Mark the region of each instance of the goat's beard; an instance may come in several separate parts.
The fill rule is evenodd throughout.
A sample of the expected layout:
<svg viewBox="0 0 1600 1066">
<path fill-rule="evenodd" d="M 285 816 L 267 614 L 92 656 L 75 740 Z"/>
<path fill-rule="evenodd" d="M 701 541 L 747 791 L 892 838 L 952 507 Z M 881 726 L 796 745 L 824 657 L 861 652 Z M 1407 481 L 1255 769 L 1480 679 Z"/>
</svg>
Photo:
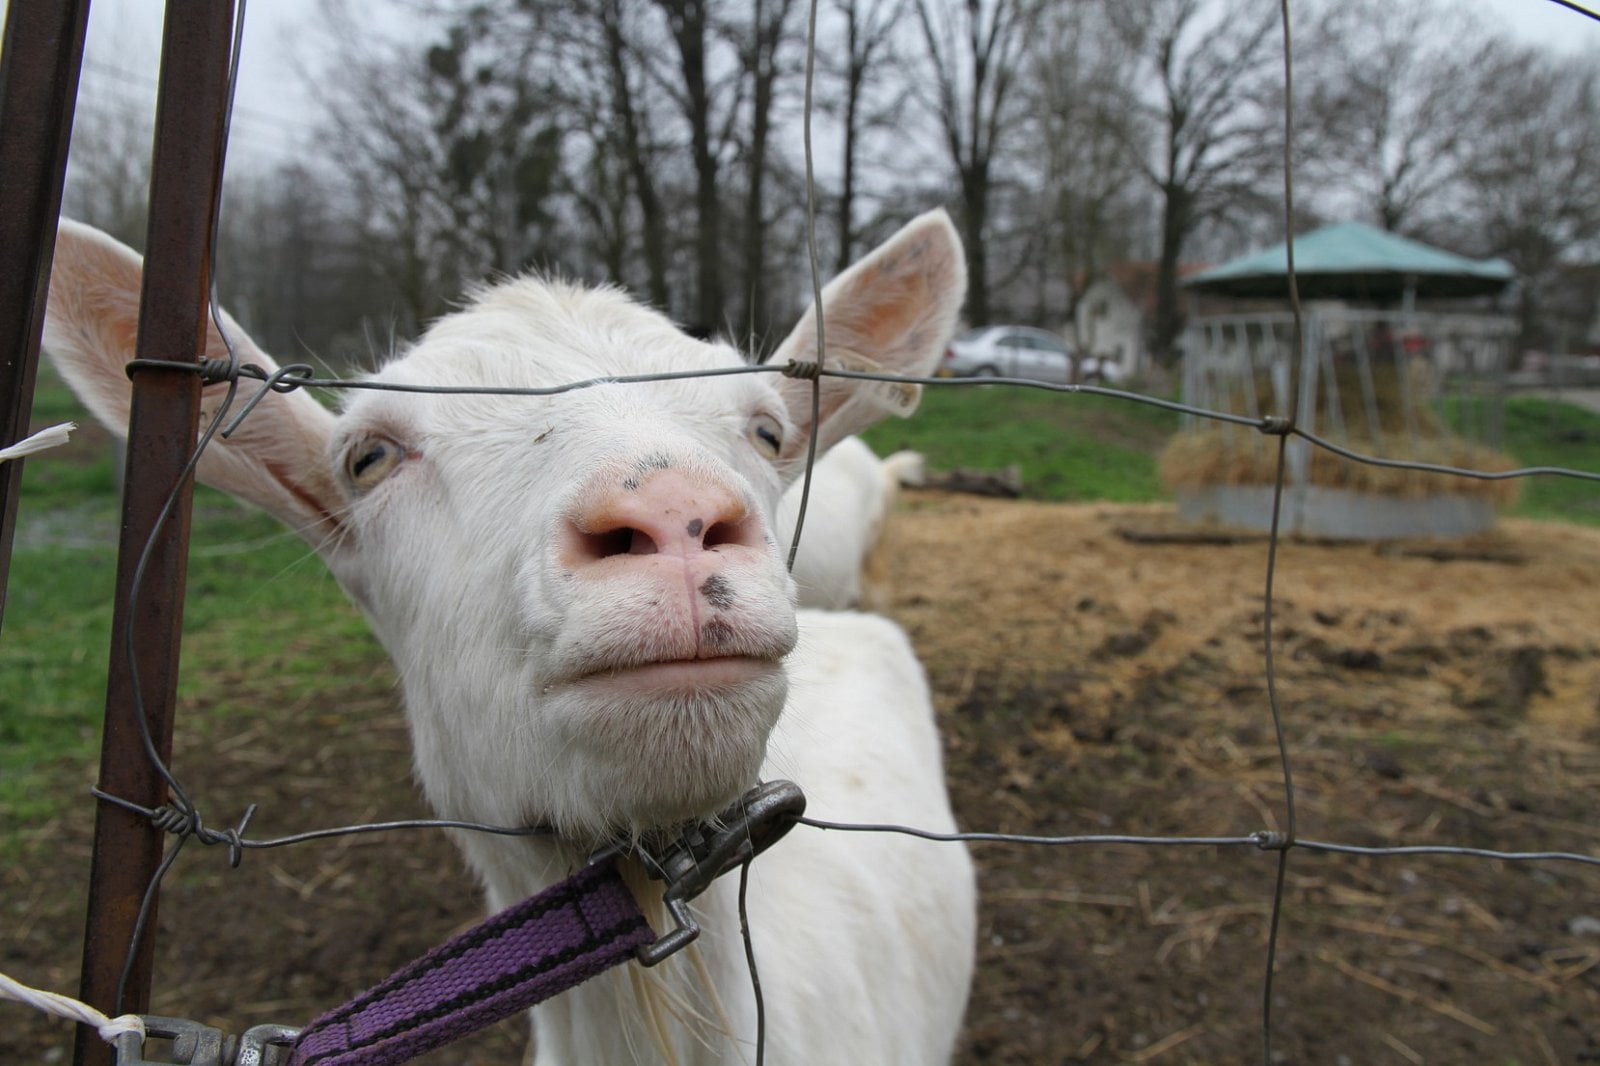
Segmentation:
<svg viewBox="0 0 1600 1066">
<path fill-rule="evenodd" d="M 787 678 L 780 663 L 764 663 L 736 683 L 666 692 L 629 689 L 605 679 L 586 679 L 547 693 L 545 712 L 559 755 L 551 779 L 537 784 L 542 789 L 560 780 L 562 787 L 547 797 L 542 819 L 567 839 L 592 843 L 633 837 L 715 815 L 758 781 L 768 739 L 787 698 Z"/>
</svg>

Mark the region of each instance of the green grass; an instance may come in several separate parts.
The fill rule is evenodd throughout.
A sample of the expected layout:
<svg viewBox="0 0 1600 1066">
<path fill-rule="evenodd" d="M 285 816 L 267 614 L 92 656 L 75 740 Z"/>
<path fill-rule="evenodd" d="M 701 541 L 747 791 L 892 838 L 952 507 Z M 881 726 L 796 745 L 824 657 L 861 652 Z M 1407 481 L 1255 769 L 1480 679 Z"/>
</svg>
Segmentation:
<svg viewBox="0 0 1600 1066">
<path fill-rule="evenodd" d="M 1016 386 L 927 386 L 917 413 L 910 420 L 887 420 L 863 435 L 881 455 L 904 447 L 921 451 L 934 469 L 969 468 L 999 470 L 1013 463 L 1020 467 L 1025 496 L 1044 500 L 1141 502 L 1165 498 L 1156 471 L 1155 454 L 1177 427 L 1178 415 L 1154 407 L 1091 394 L 1065 394 Z"/>
<path fill-rule="evenodd" d="M 112 449 L 74 443 L 71 447 L 31 458 L 24 473 L 5 614 L 0 630 L 0 817 L 28 827 L 58 814 L 63 803 L 82 798 L 95 773 L 104 705 L 116 565 L 116 532 L 120 514 Z M 180 678 L 178 730 L 206 730 L 223 719 L 314 701 L 340 686 L 385 670 L 383 655 L 356 612 L 306 545 L 272 520 L 204 487 L 195 496 Z M 35 406 L 35 425 L 87 418 L 56 379 L 42 371 Z M 0 834 L 0 856 L 8 852 L 5 835 Z"/>
<path fill-rule="evenodd" d="M 1508 398 L 1503 413 L 1503 448 L 1525 466 L 1553 466 L 1600 473 L 1600 414 L 1569 404 L 1535 398 Z M 1600 482 L 1556 476 L 1539 476 L 1523 480 L 1521 499 L 1511 513 L 1523 517 L 1600 525 Z"/>
<path fill-rule="evenodd" d="M 179 698 L 184 707 L 178 729 L 203 729 L 225 717 L 270 713 L 272 708 L 315 700 L 318 694 L 381 669 L 383 653 L 321 564 L 302 543 L 265 516 L 250 514 L 214 492 L 204 491 L 197 497 L 186 601 Z M 86 546 L 35 545 L 14 553 L 4 628 L 0 632 L 0 815 L 30 820 L 50 815 L 59 801 L 44 784 L 59 779 L 64 765 L 92 768 L 103 714 L 116 569 L 116 543 L 109 540 Z M 25 497 L 18 525 L 49 514 Z"/>
<path fill-rule="evenodd" d="M 1501 440 L 1498 447 L 1522 467 L 1555 467 L 1600 473 L 1600 414 L 1579 406 L 1538 397 L 1514 396 L 1505 399 L 1501 413 Z M 1522 517 L 1600 526 L 1600 482 L 1555 475 L 1541 475 L 1520 479 L 1520 501 L 1507 513 Z M 1447 424 L 1465 436 L 1488 440 L 1491 421 L 1486 400 L 1473 397 L 1447 398 L 1442 410 Z"/>
<path fill-rule="evenodd" d="M 909 420 L 887 420 L 863 435 L 881 455 L 903 447 L 922 451 L 936 470 L 958 467 L 998 470 L 1016 462 L 1021 468 L 1025 496 L 1042 500 L 1142 502 L 1168 498 L 1156 473 L 1155 456 L 1179 426 L 1176 413 L 1116 398 L 999 386 L 926 387 L 919 411 Z M 1600 471 L 1600 415 L 1575 406 L 1542 399 L 1513 397 L 1504 403 L 1502 448 L 1520 464 Z M 1509 512 L 1514 516 L 1600 525 L 1600 482 L 1551 475 L 1524 479 L 1520 502 Z M 1482 414 L 1457 407 L 1447 412 L 1452 425 L 1482 425 Z"/>
</svg>

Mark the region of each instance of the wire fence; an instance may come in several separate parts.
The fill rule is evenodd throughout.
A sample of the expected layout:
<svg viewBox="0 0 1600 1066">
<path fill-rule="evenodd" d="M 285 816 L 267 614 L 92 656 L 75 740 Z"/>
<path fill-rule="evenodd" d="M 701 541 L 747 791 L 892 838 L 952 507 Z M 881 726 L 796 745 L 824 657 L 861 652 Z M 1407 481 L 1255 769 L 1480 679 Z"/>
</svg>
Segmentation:
<svg viewBox="0 0 1600 1066">
<path fill-rule="evenodd" d="M 1103 834 L 1056 836 L 975 831 L 947 835 L 899 824 L 848 824 L 803 817 L 800 824 L 817 830 L 903 834 L 931 841 L 1002 843 L 1031 846 L 1078 847 L 1122 845 L 1191 848 L 1245 848 L 1278 853 L 1278 877 L 1271 903 L 1274 932 L 1269 936 L 1269 955 L 1275 948 L 1291 852 L 1387 857 L 1446 856 L 1516 863 L 1556 862 L 1600 867 L 1600 855 L 1577 850 L 1526 851 L 1459 845 L 1368 845 L 1311 839 L 1298 835 L 1293 777 L 1294 754 L 1287 739 L 1276 678 L 1275 606 L 1272 585 L 1280 539 L 1274 530 L 1268 541 L 1267 585 L 1263 592 L 1263 651 L 1271 719 L 1282 762 L 1285 829 L 1258 827 L 1230 836 Z M 1349 460 L 1456 477 L 1498 479 L 1555 476 L 1600 482 L 1600 472 L 1554 467 L 1530 467 L 1507 471 L 1484 471 L 1368 456 L 1343 449 L 1272 415 L 1254 419 L 1102 387 L 1058 385 L 1018 379 L 988 379 L 984 382 L 805 368 L 793 365 L 736 367 L 725 373 L 830 376 L 955 388 L 980 384 L 1108 396 L 1226 423 L 1249 426 L 1283 441 L 1295 436 Z M 153 739 L 145 734 L 145 752 L 173 787 L 174 803 L 151 810 L 96 790 L 97 797 L 130 809 L 177 836 L 168 859 L 151 883 L 145 909 L 187 840 L 225 847 L 232 865 L 238 866 L 245 852 L 396 829 L 445 828 L 499 834 L 541 834 L 548 829 L 441 820 L 377 822 L 322 829 L 274 839 L 254 839 L 246 835 L 253 807 L 236 826 L 221 830 L 207 826 L 189 792 L 155 752 Z M 254 403 L 269 392 L 298 387 L 372 389 L 438 394 L 482 394 L 485 389 L 375 385 L 370 382 L 311 377 L 309 367 L 286 367 L 269 374 L 254 366 L 189 368 L 225 380 L 256 379 L 262 387 L 235 412 L 229 403 L 219 408 L 191 461 L 191 468 L 215 432 L 236 428 Z M 638 385 L 702 375 L 695 373 L 583 380 L 546 388 L 488 390 L 503 396 L 552 396 L 605 385 Z M 1272 985 L 1275 968 L 1269 960 L 1263 971 L 1263 1062 L 1272 1061 Z"/>
<path fill-rule="evenodd" d="M 1111 833 L 1059 836 L 978 831 L 948 834 L 900 824 L 846 824 L 804 817 L 800 824 L 812 831 L 904 834 L 935 842 L 989 843 L 1031 847 L 1241 848 L 1277 854 L 1261 980 L 1261 1062 L 1274 1063 L 1276 957 L 1286 904 L 1286 878 L 1297 853 L 1374 857 L 1452 857 L 1499 863 L 1600 866 L 1600 854 L 1584 850 L 1515 850 L 1489 846 L 1346 843 L 1302 837 L 1297 816 L 1296 755 L 1288 739 L 1278 674 L 1276 574 L 1279 562 L 1281 497 L 1287 480 L 1287 445 L 1292 440 L 1356 463 L 1460 478 L 1495 480 L 1554 477 L 1600 482 L 1600 471 L 1546 466 L 1485 470 L 1366 454 L 1309 431 L 1292 414 L 1299 408 L 1292 385 L 1276 409 L 1291 414 L 1234 411 L 1193 405 L 1106 387 L 1050 384 L 1031 380 L 912 377 L 836 369 L 827 363 L 824 326 L 819 313 L 816 362 L 729 368 L 720 374 L 777 374 L 811 379 L 816 404 L 822 377 L 920 384 L 941 389 L 979 385 L 1041 390 L 1066 395 L 1091 394 L 1179 413 L 1189 420 L 1253 429 L 1276 443 L 1275 501 L 1265 551 L 1261 644 L 1267 708 L 1279 762 L 1281 826 L 1242 827 L 1235 835 L 1208 836 Z M 122 758 L 147 760 L 170 790 L 170 803 L 152 807 L 96 788 L 95 797 L 147 820 L 176 837 L 148 886 L 115 998 L 121 1004 L 141 941 L 150 935 L 145 922 L 162 881 L 189 841 L 224 849 L 231 866 L 239 866 L 247 852 L 401 829 L 440 828 L 501 834 L 544 833 L 547 829 L 441 820 L 372 821 L 267 839 L 249 836 L 254 806 L 232 827 L 208 825 L 195 794 L 170 768 L 148 726 L 138 660 L 140 652 L 129 629 L 122 650 L 134 679 L 135 720 L 140 726 L 138 749 L 122 753 Z M 198 374 L 207 384 L 227 384 L 229 398 L 214 411 L 156 520 L 157 530 L 172 520 L 201 456 L 218 436 L 226 438 L 248 419 L 264 397 L 297 389 L 346 390 L 382 389 L 417 393 L 513 396 L 554 396 L 597 387 L 632 386 L 705 375 L 700 371 L 584 380 L 539 389 L 502 389 L 419 387 L 317 376 L 310 366 L 292 365 L 270 370 L 244 363 L 230 350 L 229 360 L 192 363 L 137 359 L 129 371 L 164 370 Z M 808 195 L 812 197 L 810 127 L 812 47 L 808 53 L 806 113 Z M 1288 1 L 1283 0 L 1285 74 L 1292 78 Z M 1298 305 L 1291 326 L 1292 365 L 1302 356 Z M 139 600 L 150 546 L 134 574 L 128 599 Z M 813 235 L 813 281 L 818 311 L 822 303 Z M 1286 214 L 1292 216 L 1292 172 L 1289 168 L 1285 192 Z M 216 328 L 228 336 L 213 299 L 210 313 Z M 808 455 L 804 477 L 808 489 L 815 455 Z M 816 4 L 811 4 L 811 38 L 814 43 Z M 795 543 L 804 535 L 803 509 Z M 241 399 L 239 389 L 255 389 Z"/>
</svg>

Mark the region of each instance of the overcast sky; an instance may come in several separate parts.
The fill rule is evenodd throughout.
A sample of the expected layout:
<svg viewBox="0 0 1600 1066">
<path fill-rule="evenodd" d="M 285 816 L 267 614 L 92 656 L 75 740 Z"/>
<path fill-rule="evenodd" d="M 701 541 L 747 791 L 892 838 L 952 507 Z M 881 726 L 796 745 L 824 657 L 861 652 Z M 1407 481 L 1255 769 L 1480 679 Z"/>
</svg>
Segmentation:
<svg viewBox="0 0 1600 1066">
<path fill-rule="evenodd" d="M 1582 16 L 1548 0 L 1456 0 L 1464 7 L 1481 10 L 1498 21 L 1512 27 L 1517 34 L 1530 42 L 1553 48 L 1568 54 L 1586 53 L 1600 58 L 1600 23 Z M 1579 5 L 1591 10 L 1597 9 L 1594 0 L 1579 0 Z"/>
<path fill-rule="evenodd" d="M 252 0 L 247 7 L 247 29 L 230 151 L 233 164 L 243 167 L 267 164 L 313 150 L 311 100 L 301 72 L 315 57 L 325 0 Z M 84 69 L 80 107 L 91 110 L 112 108 L 121 97 L 152 101 L 159 58 L 162 6 L 161 0 L 92 0 L 89 47 Z M 1600 59 L 1600 24 L 1546 0 L 1453 0 L 1461 9 L 1472 11 L 1527 42 L 1570 55 L 1588 54 Z M 365 9 L 381 20 L 385 4 L 374 0 Z M 1600 0 L 1582 0 L 1593 8 Z M 6 9 L 9 0 L 0 0 L 0 10 Z"/>
</svg>

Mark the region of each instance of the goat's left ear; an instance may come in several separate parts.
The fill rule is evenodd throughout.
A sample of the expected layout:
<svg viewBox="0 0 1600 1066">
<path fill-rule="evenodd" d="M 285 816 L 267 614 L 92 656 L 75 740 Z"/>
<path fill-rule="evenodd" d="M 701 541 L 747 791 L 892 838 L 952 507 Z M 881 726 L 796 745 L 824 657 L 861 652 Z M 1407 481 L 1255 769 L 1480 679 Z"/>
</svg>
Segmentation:
<svg viewBox="0 0 1600 1066">
<path fill-rule="evenodd" d="M 966 292 L 966 273 L 961 241 L 943 209 L 919 216 L 825 287 L 822 294 L 825 367 L 920 376 L 932 371 L 955 326 Z M 920 400 L 919 384 L 870 381 L 822 376 L 817 452 L 891 414 L 903 417 L 912 413 Z M 802 431 L 786 443 L 780 458 L 790 460 L 803 457 L 812 427 L 813 385 L 808 380 L 784 378 L 781 386 L 791 419 Z M 816 310 L 813 306 L 774 353 L 773 363 L 816 361 Z"/>
<path fill-rule="evenodd" d="M 43 340 L 55 366 L 84 404 L 113 434 L 126 437 L 131 403 L 131 387 L 125 364 L 135 357 L 143 277 L 141 257 L 99 230 L 64 219 L 58 228 Z M 337 550 L 344 530 L 339 518 L 347 504 L 346 494 L 334 477 L 326 453 L 335 417 L 303 390 L 284 393 L 269 392 L 229 439 L 215 438 L 200 457 L 198 479 L 259 506 L 293 528 L 321 551 Z M 242 360 L 272 372 L 278 367 L 225 313 L 221 317 Z M 202 389 L 202 424 L 209 421 L 230 390 L 222 383 Z M 227 349 L 215 325 L 207 322 L 205 356 L 226 359 Z"/>
</svg>

